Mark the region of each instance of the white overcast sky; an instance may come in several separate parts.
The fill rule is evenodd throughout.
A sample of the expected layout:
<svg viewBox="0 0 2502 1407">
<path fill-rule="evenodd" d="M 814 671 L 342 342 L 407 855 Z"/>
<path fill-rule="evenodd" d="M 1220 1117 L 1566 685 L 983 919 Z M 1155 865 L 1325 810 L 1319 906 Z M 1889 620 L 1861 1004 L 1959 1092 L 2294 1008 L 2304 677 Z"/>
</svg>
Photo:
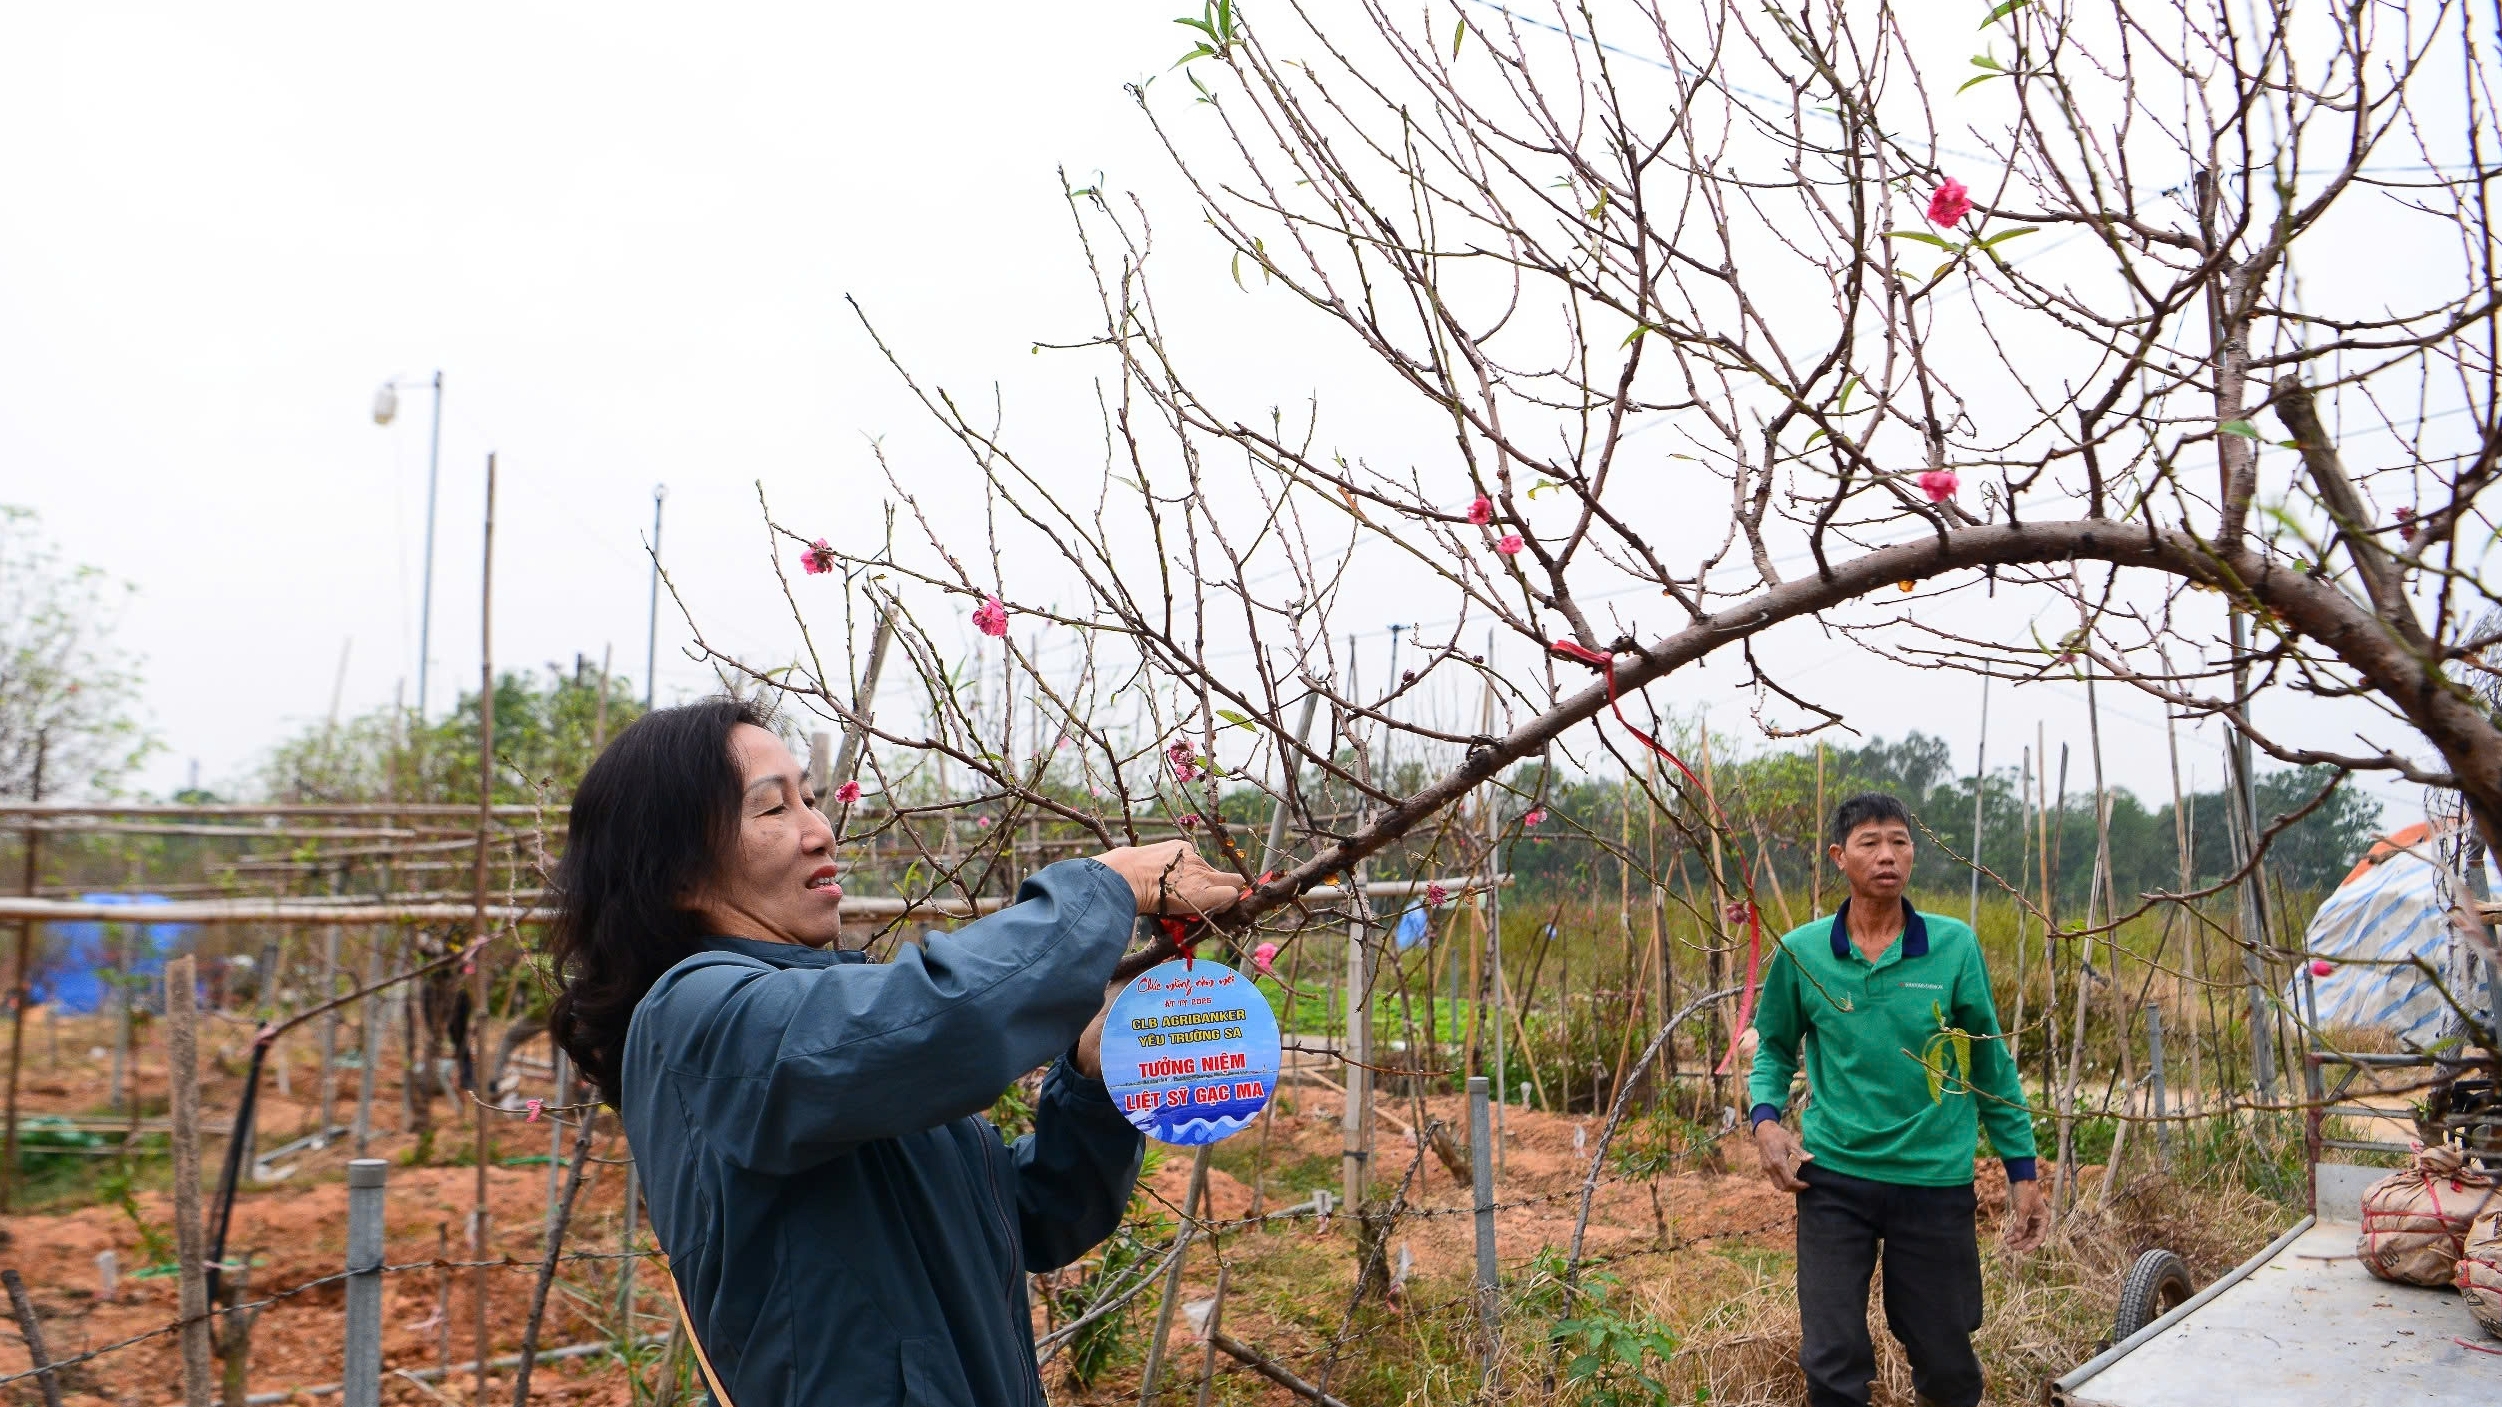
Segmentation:
<svg viewBox="0 0 2502 1407">
<path fill-rule="evenodd" d="M 38 510 L 66 553 L 136 584 L 121 636 L 149 681 L 144 711 L 166 745 L 139 785 L 170 792 L 196 759 L 205 784 L 230 787 L 276 738 L 325 714 L 343 646 L 346 711 L 383 705 L 415 672 L 429 374 L 446 374 L 431 703 L 438 711 L 478 675 L 479 510 L 484 456 L 500 454 L 495 657 L 510 668 L 614 650 L 618 670 L 642 678 L 652 485 L 669 484 L 664 554 L 712 632 L 768 655 L 791 646 L 755 507 L 759 478 L 787 521 L 867 544 L 883 487 L 865 446 L 881 436 L 911 475 L 957 464 L 878 359 L 842 299 L 858 296 L 921 374 L 984 396 L 996 382 L 1029 451 L 1080 486 L 1102 465 L 1085 387 L 1030 347 L 1087 333 L 1092 298 L 1055 169 L 1138 193 L 1184 246 L 1198 220 L 1122 85 L 1164 70 L 1187 45 L 1179 0 L 1101 0 L 1066 6 L 14 6 L 0 24 L 0 497 Z M 1975 682 L 1887 669 L 1810 631 L 1784 645 L 1797 678 L 1844 700 L 1864 734 L 1942 733 L 1968 768 L 1977 723 Z M 1227 361 L 1289 405 L 1321 374 L 1312 326 L 1273 306 L 1250 313 L 1214 256 L 1165 315 L 1224 319 Z M 2112 778 L 2154 800 L 2168 793 L 2159 710 L 2106 690 Z M 2049 686 L 1996 693 L 1990 760 L 2009 763 L 2039 724 L 2083 748 L 2080 695 Z M 1745 729 L 1734 665 L 1716 663 L 1655 690 L 1670 705 L 1713 704 L 1717 726 Z M 663 605 L 659 682 L 664 701 L 710 686 Z M 389 429 L 368 417 L 376 385 L 391 376 L 412 382 Z M 2213 786 L 2219 767 L 2211 736 L 2191 756 L 2197 782 Z M 2380 785 L 2397 821 L 2416 806 L 2412 788 Z M 2352 745 L 2328 717 L 2310 742 Z"/>
</svg>

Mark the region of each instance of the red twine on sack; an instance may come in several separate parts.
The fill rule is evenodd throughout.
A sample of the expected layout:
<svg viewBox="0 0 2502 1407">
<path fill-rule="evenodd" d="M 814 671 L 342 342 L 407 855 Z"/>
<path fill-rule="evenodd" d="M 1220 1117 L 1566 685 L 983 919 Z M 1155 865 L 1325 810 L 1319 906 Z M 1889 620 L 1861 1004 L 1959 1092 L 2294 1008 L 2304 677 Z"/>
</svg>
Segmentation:
<svg viewBox="0 0 2502 1407">
<path fill-rule="evenodd" d="M 1725 825 L 1726 819 L 1700 778 L 1679 756 L 1631 722 L 1621 709 L 1613 655 L 1592 651 L 1570 640 L 1556 640 L 1551 647 L 1552 653 L 1601 671 L 1605 679 L 1610 708 L 1622 727 L 1657 755 L 1670 763 L 1696 792 L 1703 794 L 1715 813 L 1715 820 Z M 1732 1029 L 1729 1046 L 1713 1073 L 1726 1076 L 1733 1068 L 1735 1054 L 1743 1032 L 1750 1025 L 1758 990 L 1762 944 L 1760 914 L 1753 900 L 1751 874 L 1743 877 L 1749 895 L 1743 906 L 1749 935 L 1747 966 L 1739 1016 Z"/>
</svg>

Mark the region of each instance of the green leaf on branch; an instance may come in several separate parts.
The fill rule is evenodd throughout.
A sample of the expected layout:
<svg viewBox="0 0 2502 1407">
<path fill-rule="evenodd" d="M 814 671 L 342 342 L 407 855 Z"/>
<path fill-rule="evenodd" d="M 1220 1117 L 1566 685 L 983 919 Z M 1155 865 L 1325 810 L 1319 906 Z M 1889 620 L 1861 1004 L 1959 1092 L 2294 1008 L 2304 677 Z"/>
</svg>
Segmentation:
<svg viewBox="0 0 2502 1407">
<path fill-rule="evenodd" d="M 1215 715 L 1230 726 L 1249 728 L 1255 726 L 1252 719 L 1236 711 L 1218 708 Z"/>
<path fill-rule="evenodd" d="M 2009 16 L 2029 4 L 2032 0 L 2005 0 L 1993 8 L 1979 27 L 1983 29 Z"/>
<path fill-rule="evenodd" d="M 1460 55 L 1461 45 L 1467 31 L 1466 21 L 1463 16 L 1457 23 L 1455 29 L 1452 50 L 1452 57 L 1455 61 Z"/>
<path fill-rule="evenodd" d="M 2007 76 L 2009 72 L 1990 55 L 1984 54 L 1975 56 L 1970 61 L 1973 66 L 1984 71 L 1957 87 L 1958 94 L 1991 79 Z"/>
<path fill-rule="evenodd" d="M 2225 422 L 2219 426 L 2219 432 L 2254 440 L 2262 439 L 2261 434 L 2251 422 L 2240 419 Z"/>
<path fill-rule="evenodd" d="M 1924 231 L 1910 230 L 1891 230 L 1883 232 L 1885 238 L 1901 238 L 1927 244 L 1951 252 L 1959 252 L 1963 247 L 1962 243 L 1947 240 L 1939 236 Z"/>
<path fill-rule="evenodd" d="M 2018 226 L 1991 235 L 1977 241 L 1978 247 L 1988 249 L 2008 240 L 2039 232 L 2039 227 L 2027 226 Z"/>
</svg>

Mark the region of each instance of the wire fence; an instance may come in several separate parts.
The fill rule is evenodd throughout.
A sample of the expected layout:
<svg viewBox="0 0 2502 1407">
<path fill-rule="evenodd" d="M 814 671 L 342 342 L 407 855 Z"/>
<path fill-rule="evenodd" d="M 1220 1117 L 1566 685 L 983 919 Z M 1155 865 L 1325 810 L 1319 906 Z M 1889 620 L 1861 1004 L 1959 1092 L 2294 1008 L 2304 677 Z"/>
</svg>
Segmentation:
<svg viewBox="0 0 2502 1407">
<path fill-rule="evenodd" d="M 1130 1216 L 1117 1235 L 1168 1230 L 1127 1267 L 1104 1278 L 1077 1317 L 1053 1324 L 1036 1339 L 1040 1361 L 1046 1364 L 1085 1327 L 1130 1309 L 1202 1240 L 1213 1246 L 1221 1266 L 1226 1236 L 1308 1222 L 1325 1234 L 1335 1225 L 1360 1227 L 1358 1256 L 1376 1255 L 1403 1222 L 1477 1216 L 1489 1232 L 1494 1217 L 1567 1204 L 1590 1195 L 1583 1185 L 1464 1206 L 1420 1206 L 1409 1202 L 1428 1149 L 1420 1142 L 1393 1196 L 1385 1203 L 1348 1209 L 1324 1190 L 1302 1204 L 1233 1217 L 1198 1216 L 1167 1207 Z M 433 1256 L 346 1268 L 188 1316 L 178 1315 L 147 1328 L 56 1358 L 42 1354 L 37 1326 L 16 1326 L 32 1366 L 0 1376 L 0 1388 L 45 1380 L 204 1324 L 214 1330 L 316 1292 L 371 1277 L 521 1270 L 548 1277 L 560 1266 L 617 1265 L 661 1259 L 653 1247 L 611 1251 L 563 1249 L 569 1215 L 549 1226 L 556 1243 L 554 1255 Z M 1600 1265 L 1778 1231 L 1792 1220 L 1786 1215 L 1757 1224 L 1725 1227 L 1591 1256 L 1587 1263 Z M 1232 1346 L 1277 1368 L 1287 1361 L 1333 1363 L 1373 1331 L 1356 1323 L 1351 1307 L 1339 1331 L 1318 1347 L 1287 1355 L 1264 1355 L 1229 1337 Z M 374 1340 L 361 1356 L 351 1312 L 341 1334 L 341 1359 L 372 1363 L 372 1390 L 397 1371 L 382 1367 L 378 1323 L 366 1331 Z M 528 1357 L 598 1351 L 600 1344 L 540 1348 L 533 1333 L 518 1354 L 495 1360 L 484 1344 L 468 1364 L 445 1364 L 456 1372 Z M 379 1196 L 361 1204 L 350 1198 L 350 1253 L 362 1237 L 379 1237 L 385 1203 Z M 1431 1314 L 1468 1304 L 1499 1286 L 1476 1284 L 1466 1294 L 1405 1305 L 1408 1315 Z M 1602 1171 L 1591 1186 L 1607 1189 L 1646 1184 L 1668 1169 L 1655 1168 L 1639 1172 Z M 377 1400 L 348 1390 L 355 1384 L 331 1383 L 261 1395 L 271 1401 L 302 1392 L 346 1392 L 348 1402 Z M 641 1342 L 628 1323 L 604 1342 L 610 1348 Z M 388 1167 L 379 1160 L 362 1160 L 351 1169 Z M 623 1161 L 588 1157 L 586 1138 L 579 1162 Z M 1166 1304 L 1158 1312 L 1168 1320 L 1180 1306 Z M 1152 1203 L 1153 1195 L 1142 1187 L 1140 1200 Z"/>
</svg>

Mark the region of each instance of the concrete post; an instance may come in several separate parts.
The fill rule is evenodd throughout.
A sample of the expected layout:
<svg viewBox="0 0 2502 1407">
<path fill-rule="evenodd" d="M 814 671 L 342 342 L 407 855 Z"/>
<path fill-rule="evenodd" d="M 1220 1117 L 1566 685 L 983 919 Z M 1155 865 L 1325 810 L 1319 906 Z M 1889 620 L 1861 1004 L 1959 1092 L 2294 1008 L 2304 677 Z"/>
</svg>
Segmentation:
<svg viewBox="0 0 2502 1407">
<path fill-rule="evenodd" d="M 1490 1081 L 1482 1075 L 1468 1079 L 1469 1131 L 1474 1198 L 1475 1248 L 1474 1296 L 1484 1342 L 1484 1368 L 1488 1390 L 1492 1392 L 1500 1345 L 1500 1322 L 1497 1288 L 1498 1269 L 1495 1234 Z"/>
<path fill-rule="evenodd" d="M 346 1267 L 344 1356 L 341 1400 L 344 1407 L 379 1407 L 381 1396 L 382 1350 L 381 1328 L 387 1160 L 366 1158 L 351 1161 L 348 1166 L 348 1237 Z"/>
</svg>

